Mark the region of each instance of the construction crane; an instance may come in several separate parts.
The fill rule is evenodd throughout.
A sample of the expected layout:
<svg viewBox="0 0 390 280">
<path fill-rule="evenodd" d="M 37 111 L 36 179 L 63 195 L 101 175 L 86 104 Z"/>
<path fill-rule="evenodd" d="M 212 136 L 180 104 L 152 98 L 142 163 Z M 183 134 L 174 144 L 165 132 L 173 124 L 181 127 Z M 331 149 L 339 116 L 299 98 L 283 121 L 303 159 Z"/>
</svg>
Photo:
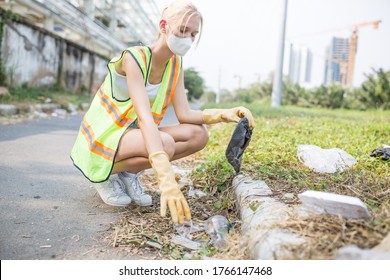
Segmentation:
<svg viewBox="0 0 390 280">
<path fill-rule="evenodd" d="M 318 57 L 327 61 L 338 64 L 340 68 L 340 72 L 341 80 L 340 82 L 343 86 L 347 84 L 347 80 L 348 74 L 347 76 L 348 70 L 348 60 L 337 59 L 335 58 L 334 57 L 321 55 L 313 52 L 310 53 L 315 57 Z"/>
<path fill-rule="evenodd" d="M 348 66 L 349 62 L 345 60 L 337 59 L 330 57 L 329 57 L 324 58 L 328 61 L 330 61 L 339 65 L 340 67 L 340 72 L 341 80 L 340 82 L 342 86 L 348 85 L 348 79 L 349 75 Z"/>
<path fill-rule="evenodd" d="M 368 26 L 372 25 L 374 29 L 378 29 L 379 25 L 380 22 L 381 24 L 381 20 L 376 20 L 378 21 L 371 21 L 358 23 L 353 25 L 353 28 L 352 33 L 350 37 L 349 44 L 349 49 L 348 68 L 346 84 L 352 87 L 355 64 L 355 60 L 357 51 L 358 37 L 358 31 L 360 27 Z"/>
</svg>

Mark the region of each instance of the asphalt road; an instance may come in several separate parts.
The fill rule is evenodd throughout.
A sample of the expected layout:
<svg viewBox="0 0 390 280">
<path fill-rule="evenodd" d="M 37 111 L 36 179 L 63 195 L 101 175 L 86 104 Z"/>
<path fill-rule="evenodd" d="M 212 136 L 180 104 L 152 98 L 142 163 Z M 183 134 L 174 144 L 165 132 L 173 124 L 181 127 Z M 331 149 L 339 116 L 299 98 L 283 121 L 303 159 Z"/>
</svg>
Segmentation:
<svg viewBox="0 0 390 280">
<path fill-rule="evenodd" d="M 9 125 L 0 125 L 0 145 L 1 149 L 0 170 L 0 259 L 20 259 L 24 260 L 33 259 L 139 259 L 143 257 L 116 250 L 102 241 L 102 236 L 118 218 L 122 209 L 113 207 L 103 204 L 92 185 L 73 165 L 69 155 L 77 133 L 82 116 L 73 116 L 65 119 L 55 118 Z M 164 126 L 178 121 L 170 109 L 170 113 L 164 121 Z"/>
</svg>

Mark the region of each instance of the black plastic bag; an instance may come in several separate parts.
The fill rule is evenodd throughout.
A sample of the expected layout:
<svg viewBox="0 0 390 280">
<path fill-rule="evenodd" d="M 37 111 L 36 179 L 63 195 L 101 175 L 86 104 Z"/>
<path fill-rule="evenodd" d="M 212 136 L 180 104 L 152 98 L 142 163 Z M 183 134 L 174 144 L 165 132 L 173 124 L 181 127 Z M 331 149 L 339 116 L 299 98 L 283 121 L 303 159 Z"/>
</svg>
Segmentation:
<svg viewBox="0 0 390 280">
<path fill-rule="evenodd" d="M 228 161 L 233 167 L 237 174 L 240 172 L 242 158 L 243 154 L 251 139 L 252 131 L 249 127 L 249 123 L 247 118 L 242 118 L 238 123 L 233 133 L 225 154 Z"/>
<path fill-rule="evenodd" d="M 371 151 L 370 156 L 375 157 L 380 157 L 384 160 L 389 160 L 390 158 L 390 147 L 386 148 L 378 148 Z"/>
</svg>

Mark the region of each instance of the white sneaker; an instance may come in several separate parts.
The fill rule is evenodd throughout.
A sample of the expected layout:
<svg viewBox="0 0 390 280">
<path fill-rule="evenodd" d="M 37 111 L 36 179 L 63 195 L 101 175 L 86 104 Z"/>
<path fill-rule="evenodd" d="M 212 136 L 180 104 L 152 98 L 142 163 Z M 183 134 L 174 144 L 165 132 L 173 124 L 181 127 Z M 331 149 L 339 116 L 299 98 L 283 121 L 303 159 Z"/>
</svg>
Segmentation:
<svg viewBox="0 0 390 280">
<path fill-rule="evenodd" d="M 139 176 L 145 171 L 141 171 L 140 173 L 134 174 L 127 173 L 126 175 L 123 173 L 118 173 L 118 176 L 120 180 L 124 183 L 126 192 L 135 203 L 140 206 L 148 206 L 152 205 L 152 198 L 150 195 L 146 194 L 139 180 Z"/>
<path fill-rule="evenodd" d="M 95 188 L 104 202 L 109 205 L 123 207 L 128 206 L 131 202 L 131 198 L 127 195 L 125 191 L 125 187 L 121 180 L 119 180 L 118 176 L 113 175 L 106 181 L 101 183 L 95 184 Z"/>
</svg>

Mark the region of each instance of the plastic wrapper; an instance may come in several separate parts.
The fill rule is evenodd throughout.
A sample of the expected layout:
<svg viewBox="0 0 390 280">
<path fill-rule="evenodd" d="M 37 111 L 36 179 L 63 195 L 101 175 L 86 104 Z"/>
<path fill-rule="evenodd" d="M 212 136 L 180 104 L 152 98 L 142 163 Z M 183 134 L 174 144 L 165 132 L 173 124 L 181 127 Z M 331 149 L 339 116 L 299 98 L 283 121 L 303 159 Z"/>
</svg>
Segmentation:
<svg viewBox="0 0 390 280">
<path fill-rule="evenodd" d="M 189 239 L 192 239 L 192 234 L 195 233 L 200 232 L 205 230 L 204 225 L 200 223 L 195 223 L 191 221 L 189 222 L 188 223 L 187 221 L 182 224 L 174 224 L 174 228 L 180 236 L 185 237 Z"/>
<path fill-rule="evenodd" d="M 298 159 L 311 169 L 316 172 L 323 173 L 329 173 L 342 172 L 347 169 L 353 166 L 357 162 L 355 158 L 350 155 L 343 150 L 338 148 L 327 149 L 323 149 L 317 146 L 313 145 L 298 145 L 298 154 L 297 152 Z"/>
<path fill-rule="evenodd" d="M 190 186 L 190 188 L 188 192 L 188 197 L 198 197 L 198 198 L 206 196 L 206 195 L 207 194 L 202 191 L 198 189 L 196 189 L 192 186 Z"/>
<path fill-rule="evenodd" d="M 225 154 L 228 161 L 233 167 L 237 175 L 240 171 L 243 154 L 251 139 L 252 131 L 249 127 L 249 123 L 247 118 L 242 118 L 238 123 L 233 133 Z"/>
<path fill-rule="evenodd" d="M 371 151 L 370 156 L 374 157 L 378 157 L 383 159 L 384 160 L 389 160 L 390 158 L 390 147 L 386 147 L 384 148 L 378 148 Z"/>
<path fill-rule="evenodd" d="M 170 241 L 176 244 L 184 247 L 191 250 L 198 250 L 201 248 L 201 244 L 199 242 L 193 241 L 185 237 L 179 235 L 175 235 Z"/>
</svg>

